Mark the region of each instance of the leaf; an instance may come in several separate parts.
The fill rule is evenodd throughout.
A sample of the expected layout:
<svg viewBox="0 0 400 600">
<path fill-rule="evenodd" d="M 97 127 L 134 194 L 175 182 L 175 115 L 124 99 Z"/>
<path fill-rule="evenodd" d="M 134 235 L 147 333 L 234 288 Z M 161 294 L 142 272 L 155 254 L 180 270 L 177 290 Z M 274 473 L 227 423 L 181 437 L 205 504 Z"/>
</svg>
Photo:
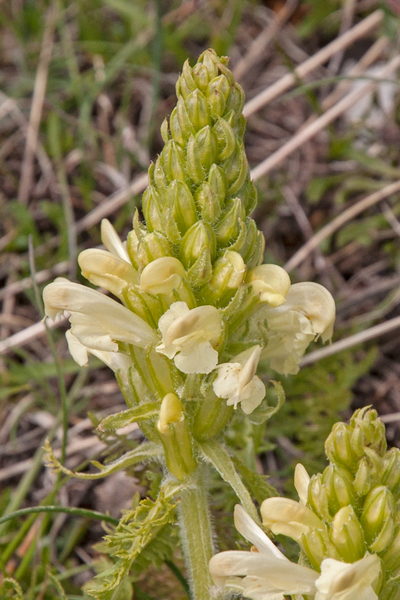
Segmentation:
<svg viewBox="0 0 400 600">
<path fill-rule="evenodd" d="M 279 411 L 285 402 L 285 393 L 283 388 L 280 382 L 274 380 L 270 380 L 274 387 L 277 398 L 277 402 L 275 406 L 268 405 L 268 392 L 266 397 L 263 401 L 248 417 L 249 421 L 256 424 L 260 424 L 268 420 Z"/>
<path fill-rule="evenodd" d="M 63 466 L 56 457 L 51 447 L 49 440 L 47 439 L 43 448 L 45 452 L 45 465 L 57 472 L 61 472 L 69 476 L 81 479 L 87 479 L 91 480 L 103 478 L 111 474 L 138 463 L 149 460 L 153 460 L 163 456 L 162 447 L 150 442 L 142 444 L 133 450 L 126 453 L 117 459 L 104 466 L 97 461 L 91 461 L 93 465 L 99 469 L 100 473 L 81 473 L 72 471 Z"/>
<path fill-rule="evenodd" d="M 134 508 L 125 512 L 114 532 L 105 537 L 101 547 L 110 556 L 116 558 L 116 562 L 109 568 L 97 575 L 93 581 L 84 589 L 87 593 L 98 600 L 108 600 L 110 591 L 115 590 L 130 572 L 132 568 L 137 572 L 147 567 L 151 563 L 159 566 L 167 559 L 171 558 L 178 541 L 174 538 L 172 526 L 176 519 L 175 509 L 178 503 L 173 498 L 184 486 L 169 481 L 161 489 L 158 498 L 154 501 L 147 498 L 139 502 L 138 494 L 134 500 Z"/>
<path fill-rule="evenodd" d="M 247 512 L 256 522 L 260 521 L 258 514 L 248 491 L 235 469 L 234 463 L 226 450 L 218 442 L 212 441 L 197 443 L 205 459 L 211 463 L 225 481 L 229 483 Z"/>
<path fill-rule="evenodd" d="M 23 593 L 22 589 L 16 580 L 8 577 L 0 581 L 0 597 L 5 600 L 9 598 L 13 600 L 23 600 Z"/>
<path fill-rule="evenodd" d="M 238 472 L 243 480 L 251 495 L 260 505 L 266 498 L 279 496 L 278 491 L 272 486 L 267 483 L 267 476 L 263 476 L 249 469 L 240 459 L 237 455 L 233 455 L 232 460 Z"/>
<path fill-rule="evenodd" d="M 146 403 L 117 413 L 104 418 L 98 426 L 99 431 L 106 431 L 119 429 L 125 427 L 133 422 L 152 418 L 158 416 L 160 407 L 159 403 L 152 402 L 154 403 Z"/>
</svg>

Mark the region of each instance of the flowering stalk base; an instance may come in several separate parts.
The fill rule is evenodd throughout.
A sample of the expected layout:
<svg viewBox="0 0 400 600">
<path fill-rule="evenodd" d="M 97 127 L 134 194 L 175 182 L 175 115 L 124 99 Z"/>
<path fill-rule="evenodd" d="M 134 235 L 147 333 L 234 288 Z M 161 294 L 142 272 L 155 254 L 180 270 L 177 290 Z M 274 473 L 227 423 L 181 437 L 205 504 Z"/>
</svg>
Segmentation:
<svg viewBox="0 0 400 600">
<path fill-rule="evenodd" d="M 215 553 L 212 529 L 208 506 L 205 482 L 207 478 L 206 467 L 202 466 L 193 476 L 193 484 L 185 488 L 180 495 L 179 512 L 179 521 L 183 551 L 190 580 L 191 596 L 193 600 L 209 600 L 212 583 L 208 566 L 210 559 Z"/>
</svg>

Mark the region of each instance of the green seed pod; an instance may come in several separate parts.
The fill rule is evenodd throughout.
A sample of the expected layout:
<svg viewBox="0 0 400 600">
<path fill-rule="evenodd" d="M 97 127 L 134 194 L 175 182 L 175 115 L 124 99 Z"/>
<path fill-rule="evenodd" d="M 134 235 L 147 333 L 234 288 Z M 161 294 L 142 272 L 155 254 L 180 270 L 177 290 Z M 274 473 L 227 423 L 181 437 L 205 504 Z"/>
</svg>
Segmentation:
<svg viewBox="0 0 400 600">
<path fill-rule="evenodd" d="M 226 177 L 222 169 L 215 164 L 212 164 L 207 179 L 212 191 L 214 197 L 219 203 L 222 209 L 226 198 L 227 188 L 227 184 Z"/>
<path fill-rule="evenodd" d="M 218 143 L 216 135 L 208 125 L 202 129 L 195 135 L 196 145 L 195 151 L 198 156 L 203 167 L 207 172 L 212 164 L 216 162 L 218 154 Z"/>
<path fill-rule="evenodd" d="M 149 186 L 144 193 L 142 199 L 142 208 L 144 216 L 145 217 L 147 226 L 150 232 L 155 230 L 162 231 L 162 224 L 161 199 L 159 194 L 154 186 L 150 185 Z"/>
<path fill-rule="evenodd" d="M 225 161 L 231 156 L 235 149 L 236 143 L 236 137 L 234 132 L 232 128 L 226 120 L 218 117 L 218 119 L 213 128 L 213 130 L 217 137 L 218 143 L 218 148 L 219 152 L 218 159 L 220 161 Z"/>
<path fill-rule="evenodd" d="M 160 158 L 162 157 L 162 166 L 166 178 L 169 183 L 177 179 L 183 181 L 185 180 L 184 166 L 185 166 L 184 154 L 178 144 L 174 140 L 170 140 L 165 145 Z"/>
<path fill-rule="evenodd" d="M 345 469 L 332 464 L 324 470 L 322 481 L 325 486 L 326 486 L 329 510 L 332 517 L 344 506 L 355 505 L 355 497 L 352 484 L 352 475 Z"/>
<path fill-rule="evenodd" d="M 196 140 L 194 136 L 190 136 L 189 140 L 187 144 L 186 153 L 186 169 L 187 173 L 194 183 L 199 184 L 204 180 L 206 175 L 203 168 L 202 163 L 199 156 L 197 152 L 197 145 Z"/>
<path fill-rule="evenodd" d="M 365 532 L 365 537 L 370 549 L 374 552 L 380 552 L 386 549 L 393 537 L 394 533 L 394 525 L 395 501 L 391 492 L 386 486 L 378 486 L 369 493 L 365 500 L 360 520 Z"/>
<path fill-rule="evenodd" d="M 358 467 L 358 458 L 353 449 L 352 444 L 352 439 L 353 429 L 348 425 L 342 422 L 339 422 L 334 425 L 330 434 L 325 443 L 325 450 L 329 460 L 339 465 L 347 468 L 350 472 L 354 473 Z"/>
<path fill-rule="evenodd" d="M 174 180 L 167 189 L 166 194 L 166 201 L 168 205 L 172 210 L 173 219 L 182 235 L 198 220 L 198 216 L 195 203 L 193 197 L 187 184 L 182 181 Z"/>
<path fill-rule="evenodd" d="M 245 219 L 245 213 L 241 201 L 236 198 L 231 201 L 229 206 L 216 227 L 216 234 L 218 242 L 222 247 L 227 246 L 229 242 L 237 238 L 241 230 L 241 225 Z"/>
<path fill-rule="evenodd" d="M 195 197 L 196 204 L 201 215 L 203 220 L 208 223 L 212 224 L 220 217 L 221 211 L 221 207 L 219 201 L 215 197 L 212 191 L 211 185 L 206 181 L 196 190 Z"/>
<path fill-rule="evenodd" d="M 397 497 L 399 493 L 400 483 L 400 450 L 397 448 L 393 448 L 388 452 L 387 452 L 383 459 L 383 467 L 384 469 L 382 479 L 382 484 L 386 485 L 395 496 Z"/>
<path fill-rule="evenodd" d="M 340 509 L 333 520 L 330 532 L 330 538 L 335 547 L 342 559 L 346 562 L 353 563 L 362 558 L 365 554 L 366 549 L 363 529 L 352 507 L 348 506 Z"/>
<path fill-rule="evenodd" d="M 331 521 L 331 517 L 328 505 L 328 494 L 327 489 L 322 480 L 322 474 L 319 473 L 311 477 L 307 492 L 308 496 L 307 502 L 307 506 L 311 508 L 320 518 L 326 521 Z"/>
<path fill-rule="evenodd" d="M 216 241 L 214 232 L 211 226 L 201 220 L 191 226 L 191 228 L 186 232 L 182 241 L 180 252 L 180 259 L 186 269 L 190 268 L 198 260 L 205 250 L 208 250 L 210 255 L 210 260 L 213 262 L 216 256 Z"/>
<path fill-rule="evenodd" d="M 211 120 L 207 101 L 203 93 L 200 90 L 196 89 L 185 99 L 185 103 L 190 120 L 195 130 L 198 131 L 207 125 L 211 123 Z"/>
</svg>

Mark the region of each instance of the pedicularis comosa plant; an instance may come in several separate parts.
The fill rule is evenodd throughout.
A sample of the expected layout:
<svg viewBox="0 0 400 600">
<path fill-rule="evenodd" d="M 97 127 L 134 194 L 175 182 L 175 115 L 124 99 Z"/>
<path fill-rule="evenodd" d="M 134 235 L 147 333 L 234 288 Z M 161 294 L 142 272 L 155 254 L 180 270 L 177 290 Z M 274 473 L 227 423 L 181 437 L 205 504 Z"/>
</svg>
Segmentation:
<svg viewBox="0 0 400 600">
<path fill-rule="evenodd" d="M 288 274 L 276 264 L 263 264 L 265 239 L 250 216 L 257 202 L 257 192 L 250 178 L 243 142 L 245 120 L 242 114 L 244 95 L 227 66 L 227 59 L 208 49 L 192 69 L 187 61 L 176 86 L 177 105 L 161 127 L 164 149 L 149 170 L 149 185 L 142 198 L 143 222 L 135 212 L 132 229 L 123 243 L 107 219 L 100 225 L 105 250 L 85 249 L 78 258 L 83 277 L 114 294 L 117 301 L 93 289 L 61 278 L 44 288 L 45 312 L 51 319 L 68 310 L 71 327 L 66 335 L 71 354 L 80 366 L 87 365 L 89 353 L 95 355 L 114 371 L 128 408 L 103 419 L 97 428 L 101 436 L 137 422 L 147 440 L 108 464 L 93 463 L 98 472 L 74 474 L 59 463 L 47 444 L 48 463 L 54 468 L 81 478 L 97 479 L 142 462 L 159 461 L 165 474 L 155 499 L 134 500 L 132 509 L 124 513 L 119 525 L 104 538 L 103 549 L 113 559 L 86 590 L 93 597 L 105 600 L 123 588 L 125 599 L 132 596 L 131 578 L 138 563 L 166 558 L 168 541 L 177 519 L 193 600 L 208 600 L 227 581 L 251 599 L 277 599 L 287 594 L 315 595 L 319 599 L 343 600 L 351 597 L 329 592 L 325 565 L 343 575 L 343 568 L 356 570 L 355 581 L 366 568 L 370 576 L 362 600 L 372 600 L 382 583 L 382 552 L 387 554 L 386 564 L 395 564 L 393 545 L 398 538 L 393 491 L 385 480 L 379 481 L 380 465 L 392 463 L 389 455 L 357 438 L 352 447 L 349 435 L 335 431 L 327 445 L 335 458 L 325 474 L 309 481 L 301 471 L 301 504 L 294 509 L 290 500 L 269 498 L 276 505 L 261 511 L 265 526 L 273 532 L 290 534 L 301 545 L 301 566 L 289 562 L 258 527 L 259 515 L 222 439 L 235 410 L 258 424 L 272 415 L 284 400 L 280 384 L 273 381 L 278 400 L 275 406 L 268 405 L 265 385 L 256 373 L 260 360 L 279 374 L 294 374 L 310 341 L 331 339 L 335 314 L 334 300 L 325 288 L 313 282 L 291 284 Z M 210 574 L 209 563 L 216 550 L 206 491 L 211 468 L 232 486 L 241 503 L 236 516 L 238 529 L 259 549 L 258 554 L 244 552 L 238 564 L 234 552 L 213 557 Z M 260 575 L 271 571 L 274 585 Z M 274 558 L 270 568 L 262 553 Z M 387 593 L 385 600 L 398 597 Z"/>
</svg>

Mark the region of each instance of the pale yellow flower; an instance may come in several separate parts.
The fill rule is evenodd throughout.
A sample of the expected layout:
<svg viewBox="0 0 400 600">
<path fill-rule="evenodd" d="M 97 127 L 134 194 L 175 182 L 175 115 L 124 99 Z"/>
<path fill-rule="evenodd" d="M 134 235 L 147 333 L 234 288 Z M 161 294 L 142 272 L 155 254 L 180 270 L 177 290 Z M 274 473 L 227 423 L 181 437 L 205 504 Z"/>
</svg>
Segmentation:
<svg viewBox="0 0 400 600">
<path fill-rule="evenodd" d="M 185 373 L 209 373 L 215 368 L 218 362 L 218 353 L 212 346 L 218 341 L 222 331 L 222 320 L 219 312 L 215 307 L 207 305 L 198 307 L 190 310 L 185 302 L 174 302 L 159 321 L 159 327 L 163 338 L 162 343 L 157 346 L 156 350 L 174 361 L 178 369 Z"/>
<path fill-rule="evenodd" d="M 104 245 L 109 252 L 115 256 L 120 258 L 130 263 L 129 255 L 126 248 L 126 244 L 122 242 L 114 228 L 111 223 L 106 219 L 101 220 L 101 238 Z"/>
<path fill-rule="evenodd" d="M 185 270 L 183 264 L 177 259 L 173 257 L 161 257 L 149 263 L 143 270 L 140 277 L 140 290 L 152 294 L 164 294 L 168 295 L 179 288 L 185 275 Z"/>
<path fill-rule="evenodd" d="M 332 559 L 326 559 L 322 561 L 321 568 L 321 575 L 316 582 L 317 593 L 314 600 L 378 600 L 378 596 L 372 586 L 378 581 L 381 570 L 381 563 L 379 558 L 375 553 L 364 557 L 360 560 L 352 564 L 342 562 Z"/>
<path fill-rule="evenodd" d="M 325 531 L 326 528 L 324 524 L 315 513 L 305 506 L 291 499 L 278 497 L 267 498 L 262 504 L 260 509 L 262 517 L 263 524 L 275 534 L 282 534 L 290 537 L 297 542 L 301 542 L 302 535 L 307 534 L 310 530 L 315 529 Z"/>
<path fill-rule="evenodd" d="M 99 249 L 87 249 L 80 253 L 78 260 L 83 276 L 93 284 L 106 289 L 115 295 L 120 296 L 126 287 L 130 285 L 134 285 L 138 283 L 138 277 L 137 270 L 126 260 L 107 251 Z"/>
<path fill-rule="evenodd" d="M 256 372 L 261 351 L 261 347 L 257 345 L 235 357 L 230 363 L 225 363 L 217 366 L 218 373 L 217 377 L 213 383 L 213 388 L 216 395 L 221 398 L 227 398 L 227 406 L 233 405 L 235 409 L 240 401 L 241 407 L 246 414 L 250 414 L 261 402 L 265 395 L 265 387 L 260 378 L 256 376 Z"/>
<path fill-rule="evenodd" d="M 246 279 L 251 285 L 253 293 L 258 295 L 261 302 L 267 303 L 272 307 L 277 307 L 284 303 L 290 287 L 290 278 L 286 271 L 280 266 L 273 264 L 263 264 L 250 270 Z"/>
</svg>

